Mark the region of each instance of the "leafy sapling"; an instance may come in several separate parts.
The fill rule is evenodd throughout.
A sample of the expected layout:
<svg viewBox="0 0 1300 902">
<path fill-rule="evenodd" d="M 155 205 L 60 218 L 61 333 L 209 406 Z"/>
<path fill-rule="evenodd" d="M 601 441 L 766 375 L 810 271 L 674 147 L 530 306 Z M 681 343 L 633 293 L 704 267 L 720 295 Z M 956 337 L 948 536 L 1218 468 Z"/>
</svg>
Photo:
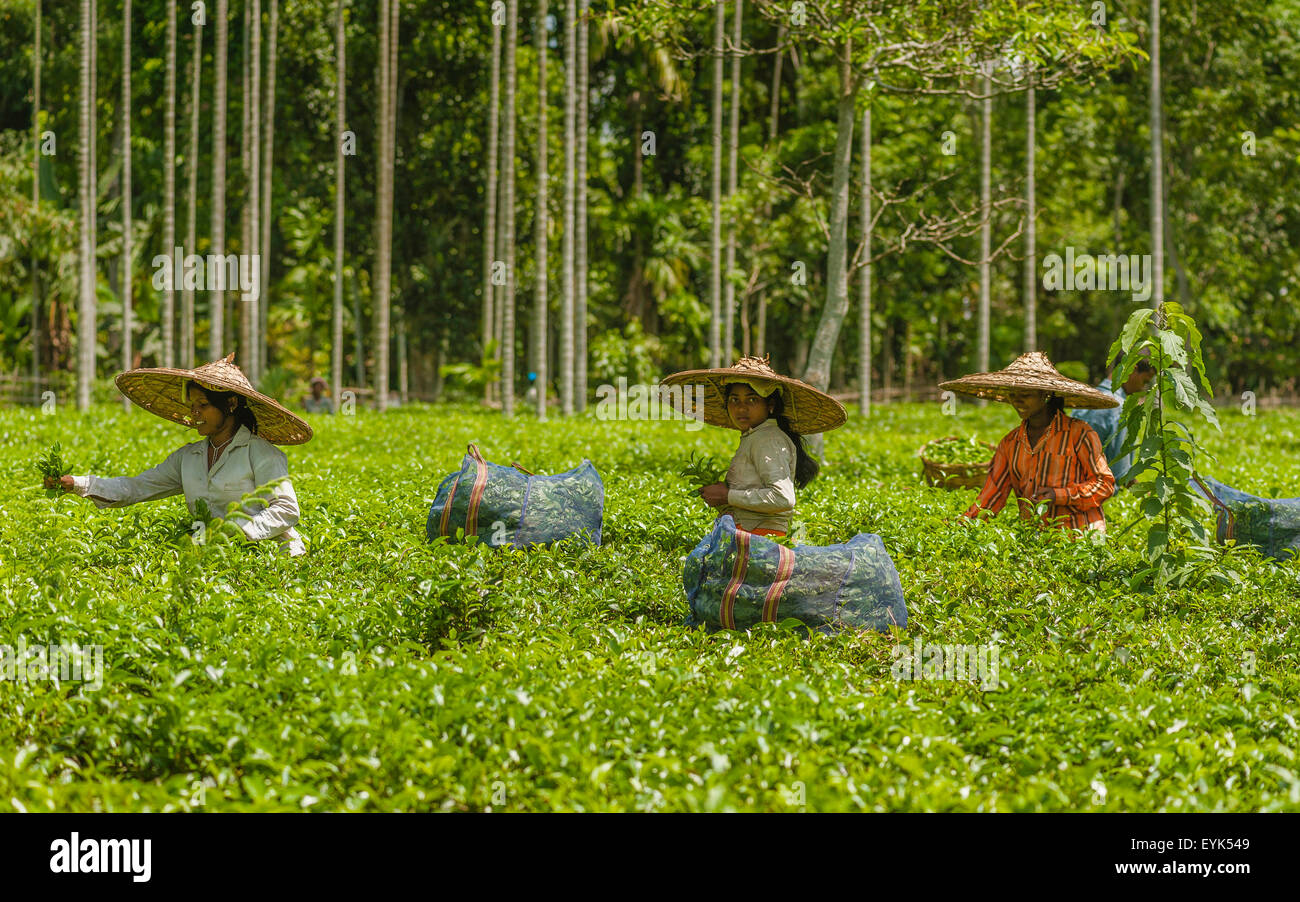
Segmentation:
<svg viewBox="0 0 1300 902">
<path fill-rule="evenodd" d="M 1212 394 L 1201 353 L 1202 336 L 1192 318 L 1176 302 L 1165 302 L 1158 309 L 1142 308 L 1133 313 L 1109 351 L 1111 366 L 1123 354 L 1115 384 L 1124 384 L 1147 353 L 1154 372 L 1150 391 L 1127 396 L 1121 415 L 1128 436 L 1119 453 L 1137 452 L 1128 477 L 1135 480 L 1131 490 L 1140 499 L 1142 519 L 1149 523 L 1146 553 L 1147 566 L 1133 577 L 1132 588 L 1153 584 L 1157 588 L 1188 585 L 1202 572 L 1201 563 L 1216 552 L 1208 547 L 1209 535 L 1204 519 L 1210 504 L 1192 485 L 1198 456 L 1209 456 L 1189 427 L 1173 419 L 1173 414 L 1199 415 L 1217 430 L 1222 431 L 1210 400 Z"/>
</svg>

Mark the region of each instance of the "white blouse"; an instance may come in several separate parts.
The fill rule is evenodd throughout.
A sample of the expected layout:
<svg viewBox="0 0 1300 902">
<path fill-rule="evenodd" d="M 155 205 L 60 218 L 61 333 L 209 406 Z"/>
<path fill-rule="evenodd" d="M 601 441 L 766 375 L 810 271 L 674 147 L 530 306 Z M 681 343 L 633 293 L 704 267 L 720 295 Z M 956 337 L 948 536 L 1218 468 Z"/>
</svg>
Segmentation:
<svg viewBox="0 0 1300 902">
<path fill-rule="evenodd" d="M 241 425 L 209 472 L 207 465 L 207 438 L 188 444 L 171 453 L 162 463 L 134 477 L 103 478 L 94 476 L 74 476 L 73 492 L 90 499 L 100 508 L 121 507 L 184 493 L 191 516 L 195 513 L 196 501 L 205 499 L 213 517 L 225 517 L 228 504 L 269 483 L 274 483 L 273 493 L 266 503 L 250 501 L 243 511 L 252 519 L 237 518 L 233 520 L 250 540 L 276 538 L 291 557 L 305 553 L 305 545 L 294 527 L 299 520 L 299 507 L 288 475 L 286 454 L 278 448 Z"/>
<path fill-rule="evenodd" d="M 721 509 L 720 514 L 731 514 L 737 526 L 745 530 L 770 529 L 788 533 L 792 521 L 796 498 L 793 478 L 797 457 L 795 445 L 786 433 L 780 429 L 775 417 L 770 417 L 758 425 L 743 433 L 738 449 L 731 463 L 726 478 L 728 489 L 727 504 Z"/>
</svg>

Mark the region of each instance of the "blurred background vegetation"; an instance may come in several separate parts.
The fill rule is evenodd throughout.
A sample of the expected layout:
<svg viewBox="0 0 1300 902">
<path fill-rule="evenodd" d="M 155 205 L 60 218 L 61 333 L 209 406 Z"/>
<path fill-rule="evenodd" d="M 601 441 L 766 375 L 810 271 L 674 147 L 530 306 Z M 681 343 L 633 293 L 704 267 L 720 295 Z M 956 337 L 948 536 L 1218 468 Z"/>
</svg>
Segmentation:
<svg viewBox="0 0 1300 902">
<path fill-rule="evenodd" d="M 1161 26 L 1165 130 L 1166 291 L 1201 323 L 1215 394 L 1294 392 L 1300 343 L 1300 237 L 1299 0 L 1263 0 L 1252 4 L 1168 3 Z M 625 376 L 634 381 L 708 363 L 712 64 L 712 4 L 676 12 L 671 39 L 609 26 L 635 4 L 592 3 L 588 199 L 590 387 Z M 427 401 L 448 393 L 478 397 L 493 374 L 481 337 L 487 134 L 493 32 L 487 0 L 403 0 L 399 51 L 392 265 L 394 323 L 404 320 L 409 394 Z M 733 353 L 759 349 L 758 302 L 767 305 L 763 347 L 778 370 L 801 374 L 824 302 L 828 191 L 836 126 L 836 65 L 830 48 L 809 41 L 777 54 L 779 23 L 747 6 L 744 23 L 737 195 L 725 207 L 736 221 L 738 326 Z M 54 132 L 58 150 L 41 158 L 39 206 L 31 204 L 34 0 L 0 0 L 0 373 L 29 371 L 33 258 L 42 286 L 41 362 L 47 376 L 76 369 L 79 4 L 43 2 L 41 130 Z M 333 294 L 334 3 L 282 0 L 279 12 L 270 260 L 264 265 L 267 363 L 258 380 L 268 391 L 303 391 L 311 375 L 329 375 Z M 1150 253 L 1148 59 L 1136 53 L 1117 67 L 1037 92 L 1037 253 Z M 885 389 L 924 388 L 974 368 L 979 288 L 978 255 L 977 234 L 939 246 L 922 243 L 882 258 L 874 267 L 872 383 Z M 880 87 L 872 99 L 875 188 L 896 195 L 944 179 L 881 217 L 874 240 L 884 248 L 927 210 L 971 207 L 979 199 L 981 102 L 964 96 L 896 93 Z M 377 0 L 352 0 L 347 5 L 347 124 L 359 143 L 347 163 L 344 382 L 364 385 L 376 362 L 371 286 L 375 248 Z M 162 365 L 161 293 L 151 287 L 153 256 L 162 250 L 165 2 L 134 0 L 131 127 L 136 365 Z M 105 380 L 121 368 L 121 103 L 122 0 L 98 0 L 97 144 L 98 194 L 97 376 Z M 535 279 L 537 96 L 534 3 L 519 5 L 516 221 L 518 385 L 536 368 L 529 331 Z M 1038 344 L 1065 369 L 1100 380 L 1107 347 L 1134 304 L 1128 292 L 1043 291 L 1039 280 Z M 552 0 L 549 71 L 549 373 L 558 374 L 565 76 L 561 0 Z M 1015 238 L 992 265 L 990 364 L 999 368 L 1024 349 L 1023 243 Z M 1024 194 L 1026 115 L 1024 92 L 1004 92 L 993 100 L 993 191 L 997 198 Z M 241 252 L 238 222 L 243 0 L 230 0 L 227 252 Z M 177 235 L 184 236 L 192 27 L 187 3 L 177 6 Z M 211 195 L 212 25 L 204 29 L 197 196 L 198 254 L 207 252 Z M 852 391 L 858 380 L 857 271 L 831 374 L 831 388 Z M 1147 5 L 1107 0 L 1105 29 L 1147 45 Z M 196 298 L 198 363 L 235 348 L 239 329 L 227 324 L 228 348 L 207 348 L 207 294 Z M 995 248 L 1023 225 L 1024 206 L 1013 202 L 992 214 Z M 855 136 L 849 253 L 857 246 L 858 159 Z M 777 55 L 782 58 L 777 141 L 770 130 Z M 810 182 L 803 196 L 764 176 L 781 171 Z M 792 262 L 807 263 L 807 284 L 790 284 Z M 646 129 L 655 133 L 654 155 L 639 153 Z M 944 132 L 953 132 L 956 153 L 943 153 Z M 1095 4 L 1079 3 L 1080 22 L 1094 14 Z"/>
</svg>

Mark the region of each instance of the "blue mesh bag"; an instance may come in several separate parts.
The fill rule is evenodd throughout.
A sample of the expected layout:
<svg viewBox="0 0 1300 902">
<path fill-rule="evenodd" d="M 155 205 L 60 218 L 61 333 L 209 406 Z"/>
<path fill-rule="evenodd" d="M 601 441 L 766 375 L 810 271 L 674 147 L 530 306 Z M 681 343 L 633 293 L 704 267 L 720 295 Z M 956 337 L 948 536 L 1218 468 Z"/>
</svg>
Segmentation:
<svg viewBox="0 0 1300 902">
<path fill-rule="evenodd" d="M 489 544 L 522 548 L 550 543 L 572 536 L 582 536 L 597 546 L 601 542 L 604 496 L 603 482 L 589 459 L 570 471 L 555 475 L 535 475 L 514 464 L 506 467 L 486 461 L 474 444 L 469 445 L 459 472 L 447 475 L 439 485 L 425 527 L 430 542 L 442 535 L 455 542 L 458 529 Z"/>
<path fill-rule="evenodd" d="M 847 629 L 887 630 L 892 626 L 905 627 L 907 615 L 901 584 L 894 564 L 877 534 L 858 534 L 845 543 L 826 546 L 804 545 L 790 548 L 759 535 L 737 530 L 732 516 L 724 515 L 686 558 L 682 582 L 691 610 L 690 624 L 705 624 L 708 628 L 745 629 L 761 622 L 779 622 L 792 617 L 810 628 L 829 633 Z"/>
<path fill-rule="evenodd" d="M 1271 499 L 1254 496 L 1206 477 L 1202 481 L 1199 477 L 1193 482 L 1215 507 L 1217 515 L 1216 538 L 1221 543 L 1233 538 L 1238 544 L 1256 545 L 1265 556 L 1281 561 L 1300 551 L 1300 498 Z"/>
</svg>

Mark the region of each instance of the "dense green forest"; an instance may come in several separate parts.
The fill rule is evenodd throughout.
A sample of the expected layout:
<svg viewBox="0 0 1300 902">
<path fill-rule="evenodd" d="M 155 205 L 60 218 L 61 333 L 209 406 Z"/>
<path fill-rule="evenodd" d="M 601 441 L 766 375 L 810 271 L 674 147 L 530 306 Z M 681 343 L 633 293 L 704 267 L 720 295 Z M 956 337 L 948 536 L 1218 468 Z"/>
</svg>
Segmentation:
<svg viewBox="0 0 1300 902">
<path fill-rule="evenodd" d="M 69 392 L 80 367 L 92 367 L 99 397 L 123 366 L 201 363 L 231 351 L 265 391 L 299 390 L 313 374 L 426 400 L 458 393 L 513 407 L 534 371 L 567 409 L 579 408 L 601 382 L 641 381 L 745 353 L 769 353 L 776 368 L 843 391 L 921 389 L 985 363 L 996 368 L 1032 345 L 1094 381 L 1104 375 L 1105 350 L 1135 304 L 1178 299 L 1200 322 L 1216 395 L 1294 390 L 1300 283 L 1300 105 L 1300 1 L 1168 4 L 1159 19 L 1158 68 L 1153 70 L 1151 6 L 1137 2 L 812 0 L 795 2 L 352 0 L 222 0 L 171 5 L 160 0 L 1 0 L 0 14 L 0 373 L 40 377 Z M 232 292 L 194 291 L 191 322 L 181 295 L 155 287 L 168 240 L 188 253 L 262 253 L 257 303 Z M 1160 233 L 1163 282 L 1145 293 L 1050 282 L 1050 255 L 1150 255 Z M 504 285 L 492 286 L 493 261 L 509 262 Z M 91 292 L 78 244 L 90 238 Z M 864 242 L 863 197 L 870 198 L 870 243 Z"/>
</svg>

